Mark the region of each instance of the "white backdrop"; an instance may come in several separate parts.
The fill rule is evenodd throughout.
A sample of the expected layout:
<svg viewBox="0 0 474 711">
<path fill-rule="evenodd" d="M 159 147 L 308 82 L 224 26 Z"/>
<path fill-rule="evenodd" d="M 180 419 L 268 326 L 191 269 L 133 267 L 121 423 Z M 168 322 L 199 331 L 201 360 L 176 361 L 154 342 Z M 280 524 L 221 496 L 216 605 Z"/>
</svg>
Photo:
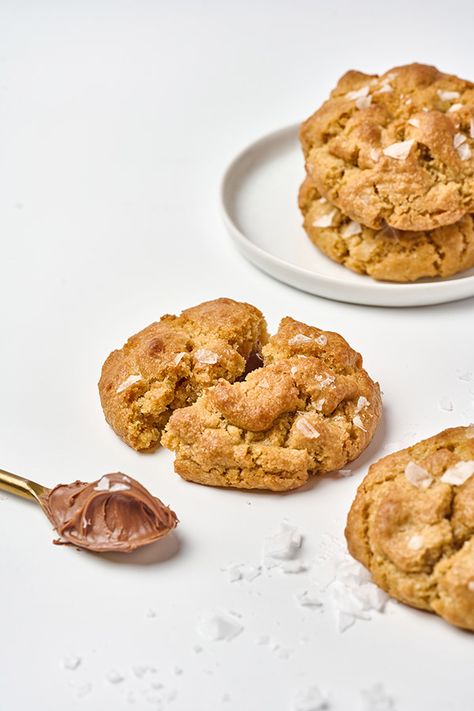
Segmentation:
<svg viewBox="0 0 474 711">
<path fill-rule="evenodd" d="M 419 60 L 472 79 L 472 3 L 253 1 L 127 2 L 123 0 L 70 2 L 3 0 L 0 6 L 0 374 L 1 466 L 49 484 L 121 470 L 135 476 L 176 510 L 181 520 L 177 535 L 160 549 L 161 563 L 144 553 L 122 561 L 51 546 L 52 533 L 39 508 L 0 493 L 0 708 L 5 711 L 128 708 L 188 711 L 292 709 L 295 693 L 315 683 L 330 696 L 331 708 L 342 711 L 362 710 L 361 691 L 381 682 L 394 699 L 396 711 L 464 711 L 474 705 L 471 681 L 472 637 L 431 616 L 390 603 L 385 614 L 338 634 L 331 609 L 321 613 L 299 607 L 293 596 L 318 575 L 318 562 L 300 576 L 264 574 L 252 582 L 230 583 L 221 568 L 230 563 L 259 563 L 262 539 L 286 517 L 304 532 L 307 559 L 323 554 L 328 540 L 342 544 L 345 514 L 368 464 L 384 453 L 450 426 L 474 421 L 474 382 L 458 377 L 474 370 L 473 299 L 442 306 L 401 310 L 344 305 L 298 292 L 261 274 L 235 251 L 220 222 L 217 191 L 223 169 L 236 152 L 260 135 L 306 117 L 328 93 L 340 74 L 351 67 L 380 73 L 397 64 Z M 265 312 L 273 329 L 284 314 L 342 333 L 363 354 L 368 371 L 381 382 L 386 412 L 377 437 L 346 480 L 326 479 L 303 492 L 282 496 L 214 490 L 185 483 L 173 474 L 170 453 L 139 455 L 120 442 L 102 419 L 96 387 L 102 361 L 127 336 L 167 313 L 222 295 L 253 302 Z M 239 612 L 244 631 L 231 642 L 204 642 L 195 629 L 201 614 L 219 609 Z M 66 657 L 81 658 L 76 670 L 63 669 Z M 451 412 L 439 407 L 442 397 L 453 401 Z"/>
</svg>

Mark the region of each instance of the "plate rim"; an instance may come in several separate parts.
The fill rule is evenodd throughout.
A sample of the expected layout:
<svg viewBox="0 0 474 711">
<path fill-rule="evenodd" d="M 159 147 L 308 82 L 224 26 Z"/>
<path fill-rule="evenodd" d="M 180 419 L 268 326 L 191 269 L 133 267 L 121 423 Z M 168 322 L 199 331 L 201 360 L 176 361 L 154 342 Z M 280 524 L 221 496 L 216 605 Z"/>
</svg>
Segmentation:
<svg viewBox="0 0 474 711">
<path fill-rule="evenodd" d="M 252 151 L 260 149 L 267 143 L 297 137 L 300 123 L 293 123 L 262 135 L 237 153 L 227 166 L 220 180 L 219 193 L 222 218 L 229 234 L 249 259 L 261 269 L 275 278 L 303 291 L 309 291 L 309 289 L 279 277 L 265 269 L 265 263 L 269 263 L 280 270 L 290 271 L 295 278 L 299 277 L 305 280 L 322 282 L 322 286 L 343 288 L 354 293 L 366 298 L 362 302 L 348 296 L 346 298 L 331 296 L 314 291 L 310 293 L 337 301 L 342 301 L 377 306 L 418 306 L 466 299 L 474 296 L 474 275 L 438 281 L 417 283 L 395 283 L 372 280 L 364 284 L 348 283 L 341 277 L 326 275 L 320 272 L 303 268 L 277 256 L 259 246 L 246 234 L 242 231 L 234 219 L 229 201 L 232 184 L 236 184 L 236 173 L 242 162 Z M 371 294 L 386 298 L 393 296 L 399 297 L 403 294 L 405 303 L 382 304 L 370 299 Z M 439 296 L 439 300 L 419 300 L 424 294 L 426 298 Z M 471 293 L 459 294 L 458 291 L 463 291 L 472 287 Z M 238 192 L 234 187 L 233 192 Z"/>
</svg>

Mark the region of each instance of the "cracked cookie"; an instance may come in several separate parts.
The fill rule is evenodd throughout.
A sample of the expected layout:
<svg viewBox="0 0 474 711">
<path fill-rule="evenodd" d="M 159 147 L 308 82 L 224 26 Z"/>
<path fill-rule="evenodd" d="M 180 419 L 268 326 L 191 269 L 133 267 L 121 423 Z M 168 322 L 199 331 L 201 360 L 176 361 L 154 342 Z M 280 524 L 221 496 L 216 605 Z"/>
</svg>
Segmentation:
<svg viewBox="0 0 474 711">
<path fill-rule="evenodd" d="M 370 467 L 369 472 L 360 486 L 348 517 L 346 535 L 350 553 L 370 570 L 375 582 L 395 598 L 414 607 L 434 612 L 454 625 L 474 631 L 474 425 L 446 430 L 413 446 L 385 457 Z"/>
<path fill-rule="evenodd" d="M 328 100 L 301 126 L 300 137 L 306 161 L 307 171 L 321 194 L 353 220 L 374 229 L 380 229 L 385 223 L 396 229 L 417 231 L 429 230 L 457 222 L 465 215 L 474 211 L 474 84 L 426 65 L 412 64 L 395 68 L 380 76 L 350 71 L 342 77 Z"/>
<path fill-rule="evenodd" d="M 277 332 L 263 349 L 264 366 L 248 374 L 244 381 L 232 384 L 222 380 L 202 394 L 195 404 L 174 412 L 167 425 L 162 441 L 165 446 L 176 452 L 175 471 L 185 479 L 207 485 L 280 491 L 290 490 L 305 484 L 312 475 L 325 473 L 340 468 L 357 457 L 372 439 L 381 414 L 380 390 L 363 369 L 361 356 L 352 349 L 340 335 L 303 324 L 290 318 L 284 318 Z"/>
<path fill-rule="evenodd" d="M 474 266 L 474 221 L 472 215 L 467 215 L 454 224 L 423 232 L 400 231 L 386 225 L 380 230 L 374 230 L 352 220 L 321 196 L 308 176 L 299 191 L 299 205 L 304 218 L 304 228 L 310 239 L 322 252 L 335 261 L 356 272 L 368 275 L 375 279 L 399 282 L 413 282 L 420 278 L 447 277 L 470 268 Z"/>
<path fill-rule="evenodd" d="M 99 384 L 100 399 L 106 419 L 118 435 L 133 448 L 139 450 L 149 449 L 159 443 L 163 429 L 174 409 L 192 404 L 203 390 L 214 384 L 221 378 L 233 382 L 261 363 L 260 355 L 262 347 L 268 339 L 265 319 L 259 310 L 250 304 L 237 302 L 225 297 L 184 310 L 180 316 L 166 315 L 129 339 L 121 349 L 113 351 L 104 363 Z"/>
</svg>

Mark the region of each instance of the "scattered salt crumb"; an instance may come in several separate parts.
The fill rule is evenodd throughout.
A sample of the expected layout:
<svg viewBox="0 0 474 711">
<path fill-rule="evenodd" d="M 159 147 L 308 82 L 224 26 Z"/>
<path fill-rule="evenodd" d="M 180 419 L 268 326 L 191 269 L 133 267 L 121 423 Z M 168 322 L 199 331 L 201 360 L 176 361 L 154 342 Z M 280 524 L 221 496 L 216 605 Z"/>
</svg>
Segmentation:
<svg viewBox="0 0 474 711">
<path fill-rule="evenodd" d="M 437 93 L 439 97 L 440 97 L 442 101 L 449 101 L 460 98 L 460 94 L 458 91 L 438 90 Z"/>
<path fill-rule="evenodd" d="M 87 695 L 92 691 L 92 684 L 90 683 L 86 683 L 79 685 L 76 689 L 76 697 L 78 698 L 82 698 Z"/>
<path fill-rule="evenodd" d="M 394 143 L 390 145 L 383 149 L 383 153 L 387 156 L 399 160 L 406 160 L 414 143 L 414 139 L 410 139 L 405 141 Z"/>
<path fill-rule="evenodd" d="M 408 547 L 413 550 L 419 550 L 423 547 L 424 543 L 424 540 L 422 536 L 418 535 L 414 535 L 409 539 L 408 543 Z"/>
<path fill-rule="evenodd" d="M 408 120 L 408 124 L 417 128 L 421 127 L 420 126 L 420 121 L 419 119 L 414 117 L 415 118 L 411 118 Z"/>
<path fill-rule="evenodd" d="M 453 485 L 463 485 L 474 473 L 474 460 L 469 460 L 467 461 L 460 461 L 446 470 L 440 480 L 445 483 Z"/>
<path fill-rule="evenodd" d="M 174 361 L 175 366 L 179 365 L 179 364 L 186 354 L 186 352 L 180 352 L 175 356 Z"/>
<path fill-rule="evenodd" d="M 472 378 L 473 375 L 471 371 L 464 371 L 466 372 L 462 372 L 458 373 L 458 379 L 462 380 L 463 381 L 469 382 L 473 379 Z"/>
<path fill-rule="evenodd" d="M 332 226 L 334 217 L 336 214 L 336 210 L 332 210 L 332 211 L 315 219 L 312 224 L 313 227 L 319 228 L 323 228 Z"/>
<path fill-rule="evenodd" d="M 227 569 L 228 577 L 228 581 L 232 583 L 237 581 L 241 579 L 242 578 L 242 574 L 240 569 L 240 565 L 233 565 Z"/>
<path fill-rule="evenodd" d="M 326 398 L 321 398 L 317 400 L 315 404 L 315 409 L 319 412 L 321 412 L 325 402 L 326 402 Z"/>
<path fill-rule="evenodd" d="M 346 93 L 345 98 L 346 98 L 350 100 L 355 100 L 359 98 L 366 97 L 369 93 L 369 86 L 367 85 L 357 90 L 349 91 L 351 92 Z"/>
<path fill-rule="evenodd" d="M 352 236 L 360 234 L 362 231 L 361 225 L 357 222 L 351 220 L 348 224 L 343 227 L 341 231 L 342 238 L 348 238 Z"/>
<path fill-rule="evenodd" d="M 285 573 L 299 572 L 305 568 L 297 558 L 301 550 L 303 539 L 301 534 L 296 527 L 284 520 L 280 525 L 279 530 L 265 537 L 263 547 L 263 563 L 266 568 L 278 567 Z"/>
<path fill-rule="evenodd" d="M 212 614 L 204 616 L 199 620 L 197 627 L 198 634 L 203 638 L 209 641 L 229 641 L 233 639 L 242 632 L 243 626 L 233 617 L 219 613 L 212 613 Z"/>
<path fill-rule="evenodd" d="M 265 378 L 260 379 L 257 384 L 258 386 L 259 387 L 263 389 L 269 389 L 270 386 L 268 380 Z"/>
<path fill-rule="evenodd" d="M 295 375 L 298 371 L 298 370 L 297 366 L 292 366 L 290 369 L 290 373 L 293 375 Z"/>
<path fill-rule="evenodd" d="M 406 466 L 404 472 L 405 476 L 410 483 L 414 486 L 418 488 L 427 489 L 432 484 L 433 478 L 426 470 L 411 460 Z"/>
<path fill-rule="evenodd" d="M 300 605 L 307 607 L 316 607 L 321 608 L 323 605 L 320 595 L 320 590 L 313 585 L 307 589 L 300 593 L 295 596 Z"/>
<path fill-rule="evenodd" d="M 62 668 L 73 671 L 77 669 L 81 665 L 82 659 L 80 656 L 68 656 L 62 660 Z"/>
<path fill-rule="evenodd" d="M 389 82 L 386 83 L 384 82 L 379 90 L 378 89 L 375 93 L 379 94 L 392 92 L 394 90 Z"/>
<path fill-rule="evenodd" d="M 123 682 L 125 678 L 123 674 L 116 670 L 111 670 L 106 674 L 106 678 L 108 682 L 115 685 Z"/>
<path fill-rule="evenodd" d="M 135 676 L 140 679 L 147 675 L 149 673 L 156 673 L 156 669 L 157 668 L 146 665 L 136 665 L 132 667 L 132 671 Z"/>
<path fill-rule="evenodd" d="M 194 354 L 195 359 L 201 364 L 212 365 L 218 362 L 219 358 L 218 354 L 208 349 L 202 348 L 197 350 Z"/>
<path fill-rule="evenodd" d="M 330 708 L 330 706 L 327 698 L 320 690 L 318 686 L 313 685 L 306 689 L 299 691 L 296 695 L 293 702 L 293 711 L 322 711 Z"/>
<path fill-rule="evenodd" d="M 318 201 L 319 203 L 324 204 L 328 202 L 326 198 L 324 197 L 320 197 Z"/>
<path fill-rule="evenodd" d="M 387 694 L 382 684 L 378 683 L 369 689 L 361 692 L 363 702 L 362 711 L 395 711 L 393 699 Z"/>
<path fill-rule="evenodd" d="M 362 430 L 362 431 L 367 432 L 367 430 L 364 426 L 361 418 L 360 415 L 355 415 L 352 419 L 352 423 L 357 427 Z"/>
<path fill-rule="evenodd" d="M 338 471 L 339 475 L 343 477 L 347 477 L 351 476 L 352 472 L 352 470 L 347 468 L 345 469 L 339 469 Z"/>
<path fill-rule="evenodd" d="M 157 614 L 155 610 L 151 608 L 149 608 L 146 613 L 146 617 L 149 618 L 156 618 Z"/>
<path fill-rule="evenodd" d="M 371 148 L 369 152 L 369 157 L 375 162 L 377 162 L 379 160 L 380 156 L 380 152 L 379 150 L 375 148 Z"/>
<path fill-rule="evenodd" d="M 311 342 L 313 339 L 305 335 L 306 334 L 299 333 L 294 336 L 288 340 L 288 345 L 295 345 L 304 343 Z"/>
<path fill-rule="evenodd" d="M 372 97 L 370 96 L 364 96 L 356 99 L 355 103 L 356 107 L 360 110 L 366 109 L 370 107 L 372 102 Z"/>
<path fill-rule="evenodd" d="M 335 381 L 335 377 L 328 373 L 324 373 L 324 375 L 318 374 L 315 375 L 315 379 L 319 382 L 321 387 L 325 387 L 331 384 Z"/>
<path fill-rule="evenodd" d="M 454 103 L 456 104 L 451 105 L 447 112 L 455 112 L 463 108 L 463 104 L 459 103 Z"/>
<path fill-rule="evenodd" d="M 461 161 L 468 160 L 471 156 L 472 154 L 469 146 L 467 143 L 463 143 L 456 148 L 456 150 Z"/>
<path fill-rule="evenodd" d="M 121 383 L 119 385 L 116 390 L 116 393 L 120 393 L 127 389 L 134 384 L 143 380 L 142 376 L 139 374 L 134 374 L 136 375 L 131 375 L 125 380 Z"/>
<path fill-rule="evenodd" d="M 315 342 L 322 346 L 328 345 L 327 344 L 327 337 L 323 334 L 322 334 L 315 338 Z"/>
<path fill-rule="evenodd" d="M 446 397 L 442 397 L 439 401 L 439 406 L 442 410 L 449 411 L 449 412 L 453 411 L 453 403 L 450 399 Z"/>
<path fill-rule="evenodd" d="M 303 416 L 298 418 L 295 424 L 295 428 L 306 438 L 311 439 L 316 439 L 320 437 L 320 433 L 316 429 L 309 420 L 308 420 Z"/>
<path fill-rule="evenodd" d="M 373 583 L 369 572 L 360 564 L 346 555 L 336 566 L 334 578 L 328 587 L 333 606 L 335 610 L 338 630 L 343 632 L 354 624 L 357 619 L 364 620 L 371 620 L 373 612 L 383 612 L 389 596 Z"/>
<path fill-rule="evenodd" d="M 240 580 L 244 580 L 248 582 L 252 582 L 255 579 L 260 576 L 262 571 L 261 566 L 253 566 L 242 563 L 238 564 L 232 565 L 225 569 L 228 574 L 228 578 L 229 582 L 236 582 Z"/>
<path fill-rule="evenodd" d="M 358 399 L 356 406 L 355 411 L 356 414 L 360 412 L 363 409 L 369 406 L 371 404 L 370 403 L 367 398 L 363 397 L 365 396 L 360 396 Z"/>
</svg>

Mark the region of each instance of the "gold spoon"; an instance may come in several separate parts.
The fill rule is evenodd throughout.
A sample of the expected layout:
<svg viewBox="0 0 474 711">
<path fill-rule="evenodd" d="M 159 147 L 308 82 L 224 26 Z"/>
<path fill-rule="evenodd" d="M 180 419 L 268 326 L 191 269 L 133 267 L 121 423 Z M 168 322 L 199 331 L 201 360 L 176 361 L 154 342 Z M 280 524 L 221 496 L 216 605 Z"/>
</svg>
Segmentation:
<svg viewBox="0 0 474 711">
<path fill-rule="evenodd" d="M 0 469 L 0 488 L 16 495 L 34 501 L 39 504 L 46 514 L 44 501 L 47 499 L 50 489 L 29 479 L 11 473 L 4 470 Z"/>
</svg>

